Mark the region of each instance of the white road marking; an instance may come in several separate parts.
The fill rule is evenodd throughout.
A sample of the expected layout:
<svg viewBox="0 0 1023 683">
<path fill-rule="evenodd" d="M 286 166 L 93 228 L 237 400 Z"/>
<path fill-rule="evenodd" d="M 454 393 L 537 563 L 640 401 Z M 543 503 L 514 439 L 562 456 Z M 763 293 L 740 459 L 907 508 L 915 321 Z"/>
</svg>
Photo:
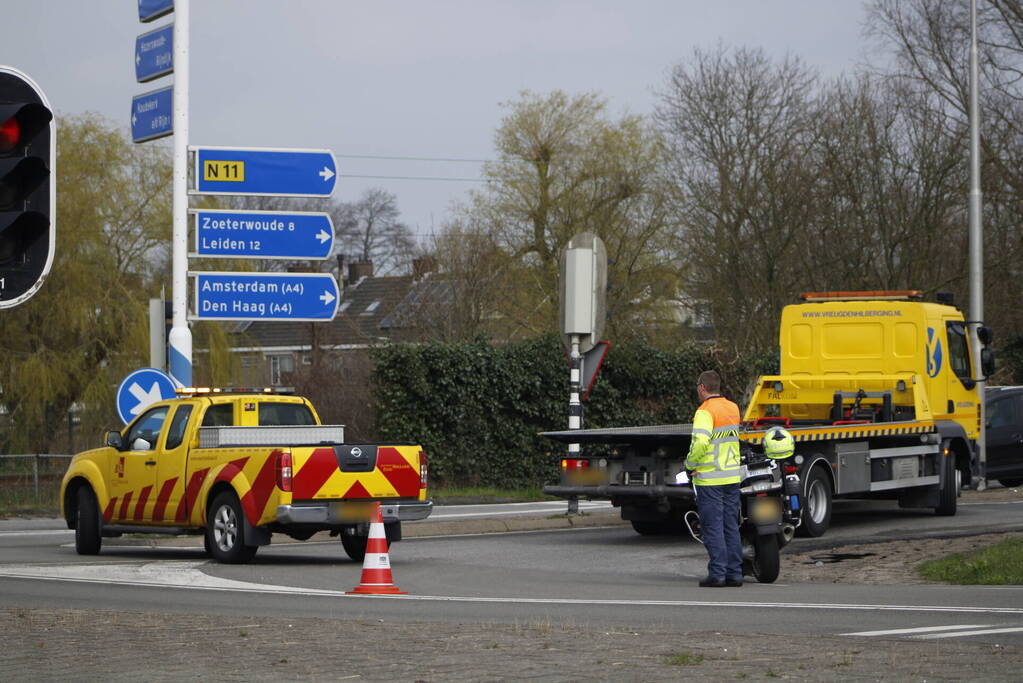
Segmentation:
<svg viewBox="0 0 1023 683">
<path fill-rule="evenodd" d="M 1016 633 L 1023 632 L 1023 627 L 1008 627 L 1006 628 L 996 628 L 970 631 L 966 631 L 926 635 L 914 636 L 914 638 L 921 639 L 940 639 L 958 637 L 964 637 L 980 635 L 989 635 L 1009 633 Z"/>
<path fill-rule="evenodd" d="M 926 627 L 872 631 L 868 631 L 845 633 L 839 634 L 845 636 L 854 636 L 875 637 L 893 635 L 903 635 L 956 630 L 978 628 L 986 628 L 993 625 L 988 624 L 970 625 L 964 624 L 962 625 L 955 625 L 931 627 Z"/>
<path fill-rule="evenodd" d="M 921 612 L 1023 615 L 1023 607 L 990 607 L 976 606 L 860 604 L 747 601 L 654 600 L 602 600 L 558 598 L 437 596 L 414 595 L 348 596 L 343 592 L 347 587 L 331 590 L 259 584 L 210 576 L 200 570 L 208 562 L 177 561 L 63 565 L 9 565 L 0 567 L 0 577 L 153 587 L 348 598 L 374 598 L 434 602 L 616 606 L 653 606 L 676 607 L 798 609 L 807 610 Z"/>
<path fill-rule="evenodd" d="M 66 529 L 61 530 L 24 530 L 0 532 L 0 537 L 34 536 L 39 535 L 63 535 L 74 534 L 74 530 Z"/>
</svg>

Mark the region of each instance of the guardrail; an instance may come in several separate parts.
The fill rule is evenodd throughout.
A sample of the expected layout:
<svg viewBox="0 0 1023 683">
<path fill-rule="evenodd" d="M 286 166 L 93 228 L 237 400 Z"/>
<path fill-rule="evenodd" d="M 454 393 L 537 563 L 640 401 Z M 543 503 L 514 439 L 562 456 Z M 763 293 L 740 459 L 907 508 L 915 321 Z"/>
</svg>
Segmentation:
<svg viewBox="0 0 1023 683">
<path fill-rule="evenodd" d="M 58 504 L 59 484 L 72 457 L 71 455 L 53 454 L 14 454 L 12 455 L 0 455 L 0 509 L 8 510 L 31 506 L 39 507 L 45 505 L 54 506 Z"/>
</svg>

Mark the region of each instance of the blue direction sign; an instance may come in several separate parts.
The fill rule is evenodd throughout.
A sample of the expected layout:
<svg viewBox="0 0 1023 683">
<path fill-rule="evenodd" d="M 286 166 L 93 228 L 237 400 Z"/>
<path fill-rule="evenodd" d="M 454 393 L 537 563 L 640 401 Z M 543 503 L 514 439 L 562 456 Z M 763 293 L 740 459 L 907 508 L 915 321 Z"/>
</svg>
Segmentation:
<svg viewBox="0 0 1023 683">
<path fill-rule="evenodd" d="M 299 212 L 285 213 L 265 211 L 242 211 L 198 209 L 192 211 L 195 218 L 195 256 L 214 257 L 308 260 L 328 258 L 333 248 L 334 240 L 334 228 L 328 213 Z"/>
<path fill-rule="evenodd" d="M 137 143 L 173 134 L 173 85 L 165 88 L 133 97 L 132 103 L 131 126 L 133 141 Z"/>
<path fill-rule="evenodd" d="M 173 23 L 141 35 L 136 38 L 134 59 L 137 82 L 146 82 L 173 72 Z"/>
<path fill-rule="evenodd" d="M 227 272 L 193 272 L 195 283 L 195 318 L 206 320 L 293 320 L 328 321 L 333 319 L 338 305 L 339 290 L 335 279 L 330 273 L 249 273 Z"/>
<path fill-rule="evenodd" d="M 196 194 L 327 197 L 332 194 L 336 180 L 337 168 L 332 152 L 328 150 L 301 150 L 245 148 L 193 147 L 195 162 Z"/>
<path fill-rule="evenodd" d="M 175 397 L 175 383 L 170 376 L 160 370 L 152 368 L 142 368 L 129 374 L 122 382 L 116 394 L 117 409 L 120 417 L 125 424 L 129 423 L 151 405 L 159 401 Z"/>
<path fill-rule="evenodd" d="M 174 7 L 174 0 L 138 0 L 139 20 L 144 23 L 152 21 L 173 11 Z"/>
</svg>

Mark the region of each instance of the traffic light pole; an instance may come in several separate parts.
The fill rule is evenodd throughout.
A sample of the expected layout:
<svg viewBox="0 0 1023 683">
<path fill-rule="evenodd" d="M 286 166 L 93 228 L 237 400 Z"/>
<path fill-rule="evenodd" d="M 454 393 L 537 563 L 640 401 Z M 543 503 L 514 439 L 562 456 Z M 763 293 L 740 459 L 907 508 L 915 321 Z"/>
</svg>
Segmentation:
<svg viewBox="0 0 1023 683">
<path fill-rule="evenodd" d="M 175 0 L 174 56 L 173 129 L 173 221 L 172 244 L 172 327 L 169 334 L 168 362 L 170 375 L 179 386 L 192 386 L 192 335 L 187 322 L 187 283 L 188 156 L 189 66 L 189 0 Z"/>
</svg>

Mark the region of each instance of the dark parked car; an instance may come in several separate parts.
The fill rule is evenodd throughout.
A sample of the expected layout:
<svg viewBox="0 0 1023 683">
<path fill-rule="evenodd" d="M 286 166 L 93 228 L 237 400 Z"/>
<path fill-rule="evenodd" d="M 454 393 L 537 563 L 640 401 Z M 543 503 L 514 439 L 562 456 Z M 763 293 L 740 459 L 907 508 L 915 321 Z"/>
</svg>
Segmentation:
<svg viewBox="0 0 1023 683">
<path fill-rule="evenodd" d="M 1005 487 L 1016 487 L 1023 484 L 1023 386 L 1012 386 L 1008 387 L 988 387 L 985 394 L 986 426 L 987 478 L 997 480 Z"/>
</svg>

